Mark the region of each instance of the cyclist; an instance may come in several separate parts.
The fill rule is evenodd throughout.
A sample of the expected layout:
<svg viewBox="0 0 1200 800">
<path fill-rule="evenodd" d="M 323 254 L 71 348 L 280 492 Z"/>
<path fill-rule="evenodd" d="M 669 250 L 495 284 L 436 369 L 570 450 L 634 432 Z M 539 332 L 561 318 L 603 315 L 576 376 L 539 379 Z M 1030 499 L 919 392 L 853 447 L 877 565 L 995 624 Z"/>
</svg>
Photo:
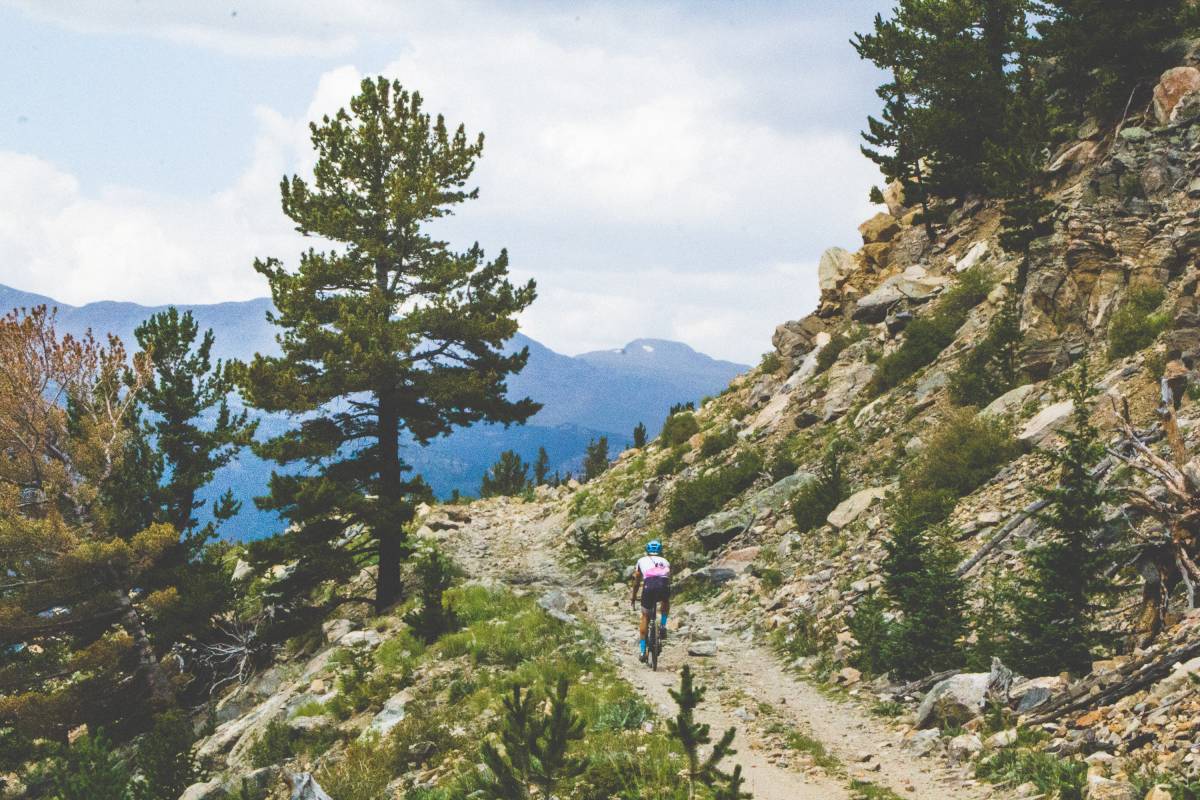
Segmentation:
<svg viewBox="0 0 1200 800">
<path fill-rule="evenodd" d="M 659 624 L 659 641 L 665 637 L 670 603 L 670 562 L 662 556 L 663 547 L 661 542 L 657 539 L 649 541 L 645 548 L 646 554 L 636 562 L 633 577 L 633 594 L 630 605 L 636 607 L 639 588 L 642 588 L 641 599 L 640 641 L 639 646 L 641 662 L 647 661 L 647 637 L 652 612 L 656 603 L 660 604 L 661 612 Z"/>
</svg>

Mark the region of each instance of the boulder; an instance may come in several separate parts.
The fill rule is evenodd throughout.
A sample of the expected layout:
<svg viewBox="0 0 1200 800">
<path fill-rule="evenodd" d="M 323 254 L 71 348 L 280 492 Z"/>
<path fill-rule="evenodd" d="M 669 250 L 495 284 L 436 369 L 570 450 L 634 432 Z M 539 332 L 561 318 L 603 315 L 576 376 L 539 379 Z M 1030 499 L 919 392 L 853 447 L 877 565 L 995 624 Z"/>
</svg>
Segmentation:
<svg viewBox="0 0 1200 800">
<path fill-rule="evenodd" d="M 338 638 L 337 644 L 342 647 L 356 647 L 360 646 L 369 649 L 373 649 L 382 644 L 383 640 L 381 634 L 374 630 L 366 629 L 368 630 L 357 630 L 351 631 Z"/>
<path fill-rule="evenodd" d="M 983 750 L 983 742 L 976 733 L 964 733 L 952 738 L 947 747 L 947 752 L 951 760 L 957 762 L 963 762 L 967 761 Z"/>
<path fill-rule="evenodd" d="M 932 727 L 961 725 L 980 715 L 986 706 L 990 673 L 965 673 L 950 677 L 936 684 L 927 694 L 918 708 L 916 720 L 917 727 L 923 729 Z"/>
<path fill-rule="evenodd" d="M 748 529 L 753 522 L 755 515 L 753 509 L 742 507 L 730 511 L 718 512 L 707 517 L 697 524 L 695 531 L 698 540 L 705 549 L 710 551 L 719 548 Z"/>
<path fill-rule="evenodd" d="M 1153 92 L 1153 107 L 1156 119 L 1162 125 L 1166 125 L 1177 120 L 1180 115 L 1181 105 L 1188 96 L 1200 92 L 1200 69 L 1189 66 L 1171 68 L 1163 73 Z"/>
<path fill-rule="evenodd" d="M 180 796 L 179 800 L 222 800 L 230 795 L 220 780 L 213 780 L 194 784 L 188 787 Z"/>
<path fill-rule="evenodd" d="M 336 642 L 348 633 L 356 628 L 357 624 L 348 619 L 340 618 L 326 621 L 322 625 L 322 630 L 324 634 L 326 642 L 331 643 Z"/>
<path fill-rule="evenodd" d="M 1137 143 L 1148 140 L 1152 135 L 1150 132 L 1143 128 L 1136 126 L 1132 126 L 1121 129 L 1118 137 L 1125 141 Z"/>
<path fill-rule="evenodd" d="M 233 571 L 231 577 L 234 582 L 240 583 L 250 579 L 254 574 L 253 570 L 250 564 L 239 558 L 236 563 Z"/>
<path fill-rule="evenodd" d="M 696 570 L 692 574 L 693 580 L 714 585 L 720 585 L 736 579 L 740 573 L 736 570 L 730 567 L 710 565 Z"/>
<path fill-rule="evenodd" d="M 286 780 L 291 789 L 289 800 L 333 800 L 320 786 L 310 773 L 298 773 L 287 776 Z"/>
<path fill-rule="evenodd" d="M 931 753 L 938 745 L 941 739 L 940 731 L 931 729 L 929 730 L 918 730 L 905 737 L 901 743 L 902 749 L 919 757 Z"/>
<path fill-rule="evenodd" d="M 696 657 L 712 657 L 716 655 L 718 650 L 717 642 L 710 640 L 698 641 L 690 642 L 687 651 L 689 655 Z"/>
<path fill-rule="evenodd" d="M 1050 405 L 1044 408 L 1032 417 L 1017 435 L 1019 441 L 1029 446 L 1037 446 L 1054 433 L 1068 424 L 1074 411 L 1074 400 L 1065 400 Z"/>
<path fill-rule="evenodd" d="M 295 717 L 288 719 L 286 724 L 290 730 L 296 733 L 306 734 L 322 730 L 336 726 L 337 720 L 330 715 L 322 714 L 320 715 Z"/>
<path fill-rule="evenodd" d="M 411 692 L 405 689 L 388 699 L 384 704 L 382 708 L 374 717 L 363 735 L 376 734 L 383 737 L 405 719 L 407 705 L 412 699 Z"/>
<path fill-rule="evenodd" d="M 1059 676 L 1047 676 L 1017 682 L 1011 688 L 1009 694 L 1010 705 L 1020 713 L 1026 713 L 1043 704 L 1052 698 L 1055 693 L 1065 688 L 1065 681 Z"/>
<path fill-rule="evenodd" d="M 844 249 L 839 247 L 833 247 L 826 250 L 820 257 L 818 268 L 819 285 L 822 292 L 836 292 L 850 275 L 855 271 L 856 265 L 852 255 Z"/>
<path fill-rule="evenodd" d="M 977 265 L 986 255 L 988 251 L 988 245 L 987 241 L 978 241 L 971 246 L 967 251 L 955 264 L 955 271 L 962 272 L 967 270 Z"/>
<path fill-rule="evenodd" d="M 998 397 L 986 406 L 980 413 L 983 415 L 996 417 L 1005 416 L 1018 412 L 1029 398 L 1037 391 L 1036 386 L 1032 384 L 1024 384 L 1008 391 Z"/>
<path fill-rule="evenodd" d="M 583 537 L 588 537 L 598 535 L 612 527 L 613 519 L 612 514 L 606 512 L 600 514 L 581 517 L 570 524 L 566 531 L 567 538 L 571 541 L 578 541 Z"/>
<path fill-rule="evenodd" d="M 842 686 L 852 686 L 857 684 L 861 681 L 862 675 L 860 671 L 852 667 L 843 667 L 837 674 L 835 678 L 835 683 Z"/>
<path fill-rule="evenodd" d="M 1090 774 L 1087 779 L 1087 787 L 1085 793 L 1086 800 L 1142 800 L 1135 787 L 1127 782 L 1110 779 L 1094 774 Z"/>
<path fill-rule="evenodd" d="M 882 192 L 885 204 L 888 208 L 891 215 L 898 218 L 902 216 L 904 212 L 906 199 L 902 182 L 897 179 L 888 183 Z"/>
<path fill-rule="evenodd" d="M 914 391 L 914 400 L 918 406 L 922 405 L 939 390 L 946 386 L 949 382 L 949 373 L 944 369 L 933 367 L 926 371 L 917 382 Z"/>
<path fill-rule="evenodd" d="M 900 229 L 899 222 L 890 214 L 881 212 L 870 218 L 859 226 L 859 231 L 865 244 L 871 244 L 891 241 Z"/>
<path fill-rule="evenodd" d="M 876 370 L 876 365 L 858 362 L 837 363 L 827 371 L 828 381 L 823 407 L 823 420 L 829 421 L 841 416 L 849 410 L 858 396 L 871 380 Z"/>
<path fill-rule="evenodd" d="M 842 529 L 853 523 L 877 501 L 883 499 L 893 486 L 884 486 L 865 489 L 855 493 L 838 505 L 827 517 L 827 522 L 836 529 Z"/>
<path fill-rule="evenodd" d="M 856 301 L 853 317 L 857 320 L 874 324 L 885 320 L 890 308 L 901 301 L 924 302 L 940 291 L 947 282 L 947 278 L 929 275 L 921 266 L 908 267 L 903 273 L 889 277 L 868 294 Z"/>
</svg>

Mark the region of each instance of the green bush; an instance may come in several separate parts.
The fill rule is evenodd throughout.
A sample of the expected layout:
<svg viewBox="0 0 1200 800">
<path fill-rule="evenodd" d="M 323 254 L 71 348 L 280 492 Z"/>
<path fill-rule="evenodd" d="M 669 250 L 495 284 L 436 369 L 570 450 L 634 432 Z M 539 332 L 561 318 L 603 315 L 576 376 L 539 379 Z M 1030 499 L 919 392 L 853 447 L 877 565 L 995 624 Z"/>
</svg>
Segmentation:
<svg viewBox="0 0 1200 800">
<path fill-rule="evenodd" d="M 763 354 L 759 368 L 763 374 L 771 374 L 779 370 L 782 364 L 781 358 L 774 350 Z"/>
<path fill-rule="evenodd" d="M 1018 375 L 1017 352 L 1021 341 L 1020 316 L 1016 292 L 1011 289 L 1003 304 L 991 321 L 983 339 L 965 355 L 949 379 L 949 393 L 952 401 L 959 405 L 984 406 L 1016 385 Z"/>
<path fill-rule="evenodd" d="M 894 388 L 923 367 L 933 362 L 954 339 L 956 333 L 966 320 L 970 310 L 986 297 L 993 285 L 990 275 L 978 267 L 961 273 L 956 284 L 943 295 L 931 313 L 914 319 L 905 330 L 904 340 L 895 351 L 879 360 L 876 371 L 867 387 L 867 393 L 873 397 Z"/>
<path fill-rule="evenodd" d="M 141 779 L 133 787 L 133 800 L 176 800 L 187 788 L 200 779 L 201 771 L 193 751 L 195 736 L 192 724 L 186 713 L 174 709 L 157 716 L 150 731 L 138 741 L 135 760 Z"/>
<path fill-rule="evenodd" d="M 829 342 L 818 352 L 816 360 L 816 375 L 825 372 L 832 366 L 843 351 L 850 345 L 865 338 L 867 332 L 865 328 L 855 327 L 849 331 L 835 333 Z"/>
<path fill-rule="evenodd" d="M 444 594 L 462 573 L 449 558 L 435 548 L 431 548 L 420 554 L 415 569 L 419 585 L 420 606 L 406 616 L 406 620 L 415 632 L 427 642 L 431 642 L 455 627 L 457 623 L 454 612 L 444 601 Z"/>
<path fill-rule="evenodd" d="M 831 511 L 849 495 L 848 486 L 843 475 L 841 463 L 841 454 L 844 448 L 840 442 L 835 441 L 827 447 L 821 464 L 814 479 L 801 485 L 791 500 L 791 510 L 798 529 L 802 533 L 807 532 L 823 524 Z"/>
<path fill-rule="evenodd" d="M 704 438 L 698 454 L 703 458 L 708 458 L 726 450 L 737 442 L 737 433 L 732 427 L 726 427 L 720 431 L 709 435 Z"/>
<path fill-rule="evenodd" d="M 685 443 L 701 429 L 693 413 L 686 411 L 682 411 L 671 414 L 664 423 L 659 437 L 664 446 L 673 447 Z"/>
<path fill-rule="evenodd" d="M 248 754 L 252 765 L 256 768 L 261 768 L 284 763 L 294 755 L 292 732 L 283 720 L 274 720 L 267 725 L 263 732 L 250 747 Z"/>
<path fill-rule="evenodd" d="M 948 493 L 955 500 L 974 491 L 995 475 L 999 468 L 1021 454 L 1020 446 L 1013 436 L 1009 424 L 1003 420 L 977 415 L 970 409 L 960 409 L 948 414 L 928 440 L 925 448 L 906 468 L 902 477 L 902 495 L 925 491 Z"/>
<path fill-rule="evenodd" d="M 1031 781 L 1043 796 L 1060 798 L 1060 800 L 1083 800 L 1088 764 L 1076 759 L 1066 758 L 1039 750 L 1011 747 L 1002 749 L 981 761 L 976 768 L 976 776 L 990 782 L 1018 785 Z"/>
<path fill-rule="evenodd" d="M 680 481 L 676 486 L 668 505 L 665 526 L 668 531 L 673 531 L 698 521 L 723 507 L 725 503 L 751 486 L 763 470 L 762 458 L 755 451 L 747 451 L 738 455 L 731 463 L 689 480 Z"/>
<path fill-rule="evenodd" d="M 1166 296 L 1165 291 L 1162 287 L 1151 285 L 1141 285 L 1131 289 L 1111 320 L 1108 332 L 1110 358 L 1120 358 L 1134 353 L 1148 346 L 1169 324 L 1169 316 L 1158 311 Z"/>
<path fill-rule="evenodd" d="M 82 736 L 47 763 L 40 777 L 45 780 L 50 796 L 58 800 L 125 800 L 130 778 L 129 771 L 104 735 L 99 729 L 95 734 Z"/>
<path fill-rule="evenodd" d="M 854 616 L 847 621 L 848 627 L 858 645 L 851 662 L 853 666 L 867 674 L 880 675 L 890 671 L 892 664 L 892 658 L 888 648 L 894 634 L 892 624 L 887 620 L 885 613 L 887 606 L 882 597 L 876 592 L 871 592 L 859 602 L 855 609 Z"/>
<path fill-rule="evenodd" d="M 679 446 L 672 449 L 666 457 L 658 463 L 655 469 L 655 476 L 660 477 L 677 474 L 684 465 L 683 456 L 687 451 L 686 446 Z"/>
</svg>

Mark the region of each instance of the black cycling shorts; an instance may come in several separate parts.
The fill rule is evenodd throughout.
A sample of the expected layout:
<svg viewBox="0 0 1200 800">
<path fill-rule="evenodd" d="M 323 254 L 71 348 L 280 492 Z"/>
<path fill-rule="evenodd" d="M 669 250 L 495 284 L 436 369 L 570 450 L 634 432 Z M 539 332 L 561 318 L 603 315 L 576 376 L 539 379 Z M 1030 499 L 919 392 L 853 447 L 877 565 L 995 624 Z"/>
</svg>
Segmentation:
<svg viewBox="0 0 1200 800">
<path fill-rule="evenodd" d="M 645 580 L 641 596 L 641 604 L 644 611 L 651 612 L 656 604 L 669 601 L 671 594 L 670 581 L 662 578 Z"/>
</svg>

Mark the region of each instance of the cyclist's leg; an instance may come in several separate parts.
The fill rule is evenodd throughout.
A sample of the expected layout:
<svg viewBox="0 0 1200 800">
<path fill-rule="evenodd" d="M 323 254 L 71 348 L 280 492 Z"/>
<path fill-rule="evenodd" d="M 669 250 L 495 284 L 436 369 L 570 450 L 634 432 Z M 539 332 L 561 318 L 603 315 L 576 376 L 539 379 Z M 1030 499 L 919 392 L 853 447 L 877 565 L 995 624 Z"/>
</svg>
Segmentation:
<svg viewBox="0 0 1200 800">
<path fill-rule="evenodd" d="M 660 630 L 664 632 L 666 631 L 670 608 L 670 590 L 664 592 L 660 604 Z"/>
<path fill-rule="evenodd" d="M 645 596 L 646 591 L 644 588 L 643 593 L 643 602 L 641 607 L 641 611 L 639 629 L 639 652 L 640 656 L 644 661 L 647 651 L 647 639 L 652 609 L 646 607 Z"/>
</svg>

